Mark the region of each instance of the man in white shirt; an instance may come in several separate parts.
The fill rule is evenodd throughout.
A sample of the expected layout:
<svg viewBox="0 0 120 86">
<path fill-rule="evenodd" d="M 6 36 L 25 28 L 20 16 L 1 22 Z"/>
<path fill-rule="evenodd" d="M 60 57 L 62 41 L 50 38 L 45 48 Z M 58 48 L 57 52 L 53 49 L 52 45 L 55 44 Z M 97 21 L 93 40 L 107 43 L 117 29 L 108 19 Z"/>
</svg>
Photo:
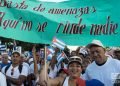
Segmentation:
<svg viewBox="0 0 120 86">
<path fill-rule="evenodd" d="M 87 49 L 88 48 L 90 49 L 90 53 L 91 57 L 95 60 L 89 65 L 88 66 L 85 73 L 84 78 L 85 79 L 87 80 L 96 79 L 100 81 L 106 85 L 104 86 L 113 86 L 115 80 L 117 75 L 120 73 L 120 61 L 117 60 L 107 56 L 105 56 L 105 52 L 106 52 L 104 47 L 102 43 L 98 40 L 93 40 L 93 42 L 87 45 Z"/>
<path fill-rule="evenodd" d="M 5 75 L 0 72 L 0 86 L 7 86 L 6 79 Z"/>
<path fill-rule="evenodd" d="M 22 55 L 18 52 L 16 51 L 12 53 L 12 58 L 11 56 L 12 64 L 9 66 L 5 66 L 2 70 L 2 71 L 6 76 L 7 82 L 8 80 L 11 85 L 12 86 L 24 86 L 24 84 L 23 84 L 27 77 L 28 73 L 28 68 L 27 70 L 26 66 L 20 64 L 21 56 Z"/>
</svg>

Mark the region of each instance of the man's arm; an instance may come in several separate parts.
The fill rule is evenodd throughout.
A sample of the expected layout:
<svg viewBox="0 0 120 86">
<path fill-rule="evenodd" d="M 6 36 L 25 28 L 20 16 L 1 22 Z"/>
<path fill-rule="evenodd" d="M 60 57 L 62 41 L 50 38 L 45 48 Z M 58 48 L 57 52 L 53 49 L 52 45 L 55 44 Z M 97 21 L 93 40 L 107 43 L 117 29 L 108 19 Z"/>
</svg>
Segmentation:
<svg viewBox="0 0 120 86">
<path fill-rule="evenodd" d="M 6 76 L 6 79 L 11 83 L 17 85 L 22 85 L 25 80 L 26 80 L 26 76 L 22 75 L 20 75 L 18 79 L 9 77 L 10 76 Z"/>
<path fill-rule="evenodd" d="M 36 46 L 34 44 L 32 51 L 34 63 L 34 74 L 38 74 L 38 70 L 36 57 Z"/>
</svg>

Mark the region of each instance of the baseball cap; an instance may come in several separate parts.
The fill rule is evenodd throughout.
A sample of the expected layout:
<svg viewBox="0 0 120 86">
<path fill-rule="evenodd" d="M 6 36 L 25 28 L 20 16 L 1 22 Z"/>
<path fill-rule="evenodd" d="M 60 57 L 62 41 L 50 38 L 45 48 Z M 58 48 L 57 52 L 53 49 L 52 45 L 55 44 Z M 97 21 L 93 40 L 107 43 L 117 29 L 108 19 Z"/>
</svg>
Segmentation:
<svg viewBox="0 0 120 86">
<path fill-rule="evenodd" d="M 29 61 L 29 63 L 33 62 L 33 58 L 30 58 Z"/>
<path fill-rule="evenodd" d="M 104 47 L 104 46 L 100 40 L 94 40 L 85 47 L 90 48 L 93 46 L 97 46 L 105 48 Z"/>
<path fill-rule="evenodd" d="M 69 58 L 68 65 L 73 62 L 78 62 L 81 66 L 82 64 L 82 59 L 80 57 L 76 56 L 73 56 Z"/>
<path fill-rule="evenodd" d="M 86 48 L 80 48 L 79 53 L 80 54 L 81 54 L 85 57 L 87 54 L 88 56 L 88 52 Z"/>
<path fill-rule="evenodd" d="M 12 54 L 12 55 L 15 54 L 19 54 L 17 55 L 21 56 L 21 53 L 17 51 L 13 51 Z"/>
</svg>

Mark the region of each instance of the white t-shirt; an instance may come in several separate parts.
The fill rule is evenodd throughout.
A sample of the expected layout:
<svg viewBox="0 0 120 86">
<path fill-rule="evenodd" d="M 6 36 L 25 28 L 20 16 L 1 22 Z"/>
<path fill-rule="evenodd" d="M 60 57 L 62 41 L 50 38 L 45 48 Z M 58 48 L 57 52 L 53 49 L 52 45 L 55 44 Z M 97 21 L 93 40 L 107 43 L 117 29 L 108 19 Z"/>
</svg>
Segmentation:
<svg viewBox="0 0 120 86">
<path fill-rule="evenodd" d="M 65 77 L 67 78 L 64 80 L 63 86 L 68 86 L 68 83 L 69 77 Z"/>
<path fill-rule="evenodd" d="M 25 66 L 28 68 L 28 71 L 30 67 L 28 63 L 24 62 L 21 64 Z"/>
<path fill-rule="evenodd" d="M 50 71 L 48 75 L 50 78 L 54 78 L 58 75 L 57 74 L 61 68 L 61 65 L 56 66 L 58 65 L 56 63 L 53 70 L 50 66 Z"/>
<path fill-rule="evenodd" d="M 0 86 L 7 86 L 6 79 L 5 75 L 0 72 Z"/>
<path fill-rule="evenodd" d="M 98 66 L 95 62 L 95 61 L 89 65 L 88 66 L 85 73 L 83 77 L 83 79 L 90 80 L 92 79 L 96 79 L 100 81 L 106 85 L 104 86 L 113 86 L 115 80 L 117 75 L 118 75 L 119 72 L 120 74 L 120 61 L 115 59 L 111 58 L 108 57 L 107 61 L 104 65 L 100 66 Z"/>
<path fill-rule="evenodd" d="M 20 75 L 23 75 L 27 77 L 28 73 L 28 68 L 27 70 L 26 66 L 23 65 L 21 73 L 20 72 L 18 68 L 20 66 L 17 66 L 14 68 L 13 75 L 11 75 L 11 71 L 13 68 L 13 66 L 11 65 L 6 72 L 6 75 L 13 78 L 17 78 L 15 79 L 19 78 Z M 5 75 L 5 70 L 6 66 L 2 68 L 2 71 Z M 12 84 L 11 84 L 11 86 L 17 86 Z M 25 86 L 23 84 L 20 86 Z"/>
<path fill-rule="evenodd" d="M 34 63 L 32 63 L 29 68 L 29 74 L 34 73 Z M 40 64 L 39 63 L 37 64 L 38 70 L 40 70 Z"/>
</svg>

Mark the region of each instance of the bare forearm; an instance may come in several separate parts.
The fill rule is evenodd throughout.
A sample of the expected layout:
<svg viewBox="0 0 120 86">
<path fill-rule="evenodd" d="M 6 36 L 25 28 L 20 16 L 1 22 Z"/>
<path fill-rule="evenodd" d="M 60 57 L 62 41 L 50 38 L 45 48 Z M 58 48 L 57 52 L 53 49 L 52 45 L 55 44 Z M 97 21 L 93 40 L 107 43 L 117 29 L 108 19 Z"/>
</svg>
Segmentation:
<svg viewBox="0 0 120 86">
<path fill-rule="evenodd" d="M 38 69 L 37 65 L 36 52 L 36 46 L 34 44 L 32 51 L 34 63 L 34 74 L 38 74 Z"/>
<path fill-rule="evenodd" d="M 11 82 L 13 84 L 18 85 L 16 86 L 21 85 L 22 85 L 22 84 L 26 78 L 25 76 L 24 79 L 17 78 L 19 79 L 12 78 L 8 76 L 6 76 L 7 80 Z"/>
<path fill-rule="evenodd" d="M 36 57 L 35 52 L 33 53 L 34 65 L 34 74 L 38 74 L 38 70 Z"/>
</svg>

